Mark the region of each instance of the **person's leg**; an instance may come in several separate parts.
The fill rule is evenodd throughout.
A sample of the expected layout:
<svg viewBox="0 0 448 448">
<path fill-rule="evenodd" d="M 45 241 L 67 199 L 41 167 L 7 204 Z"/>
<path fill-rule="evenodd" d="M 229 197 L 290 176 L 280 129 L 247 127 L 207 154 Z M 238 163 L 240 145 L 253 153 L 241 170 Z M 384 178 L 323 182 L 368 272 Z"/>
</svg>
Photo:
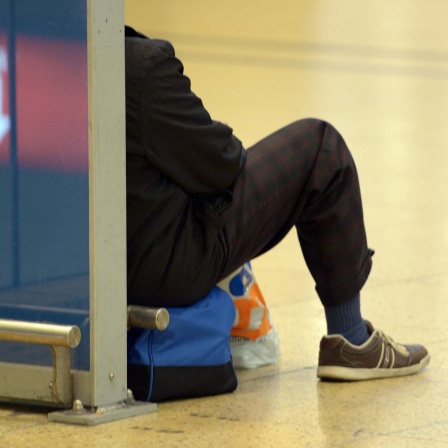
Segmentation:
<svg viewBox="0 0 448 448">
<path fill-rule="evenodd" d="M 367 247 L 363 218 L 361 198 L 355 165 L 346 144 L 338 132 L 330 125 L 322 121 L 309 119 L 296 122 L 282 129 L 248 149 L 246 166 L 233 188 L 234 202 L 223 214 L 226 222 L 222 236 L 226 250 L 227 265 L 223 276 L 227 275 L 238 266 L 275 246 L 288 232 L 292 226 L 296 226 L 304 257 L 316 283 L 316 288 L 326 311 L 329 332 L 345 334 L 353 343 L 362 343 L 369 337 L 360 313 L 359 292 L 367 278 L 371 267 L 371 252 Z"/>
<path fill-rule="evenodd" d="M 316 289 L 324 307 L 329 335 L 321 339 L 317 376 L 323 379 L 360 380 L 408 375 L 417 372 L 426 366 L 430 359 L 427 350 L 419 345 L 400 345 L 362 319 L 359 293 L 370 272 L 372 251 L 367 248 L 358 178 L 353 160 L 345 143 L 337 131 L 327 123 L 315 120 L 304 120 L 292 124 L 265 139 L 248 150 L 247 164 L 233 189 L 234 202 L 223 214 L 226 221 L 222 235 L 226 263 L 222 275 L 226 276 L 245 262 L 274 247 L 295 225 L 306 262 L 316 282 Z"/>
<path fill-rule="evenodd" d="M 330 124 L 314 119 L 305 119 L 294 123 L 274 133 L 247 150 L 247 163 L 232 190 L 234 197 L 232 205 L 222 213 L 225 220 L 223 238 L 227 253 L 227 268 L 223 275 L 230 273 L 234 267 L 269 250 L 281 241 L 292 227 L 296 226 L 305 260 L 316 283 L 316 289 L 324 306 L 339 305 L 350 300 L 360 291 L 370 272 L 372 251 L 367 248 L 360 191 L 356 169 L 350 153 L 341 135 Z"/>
</svg>

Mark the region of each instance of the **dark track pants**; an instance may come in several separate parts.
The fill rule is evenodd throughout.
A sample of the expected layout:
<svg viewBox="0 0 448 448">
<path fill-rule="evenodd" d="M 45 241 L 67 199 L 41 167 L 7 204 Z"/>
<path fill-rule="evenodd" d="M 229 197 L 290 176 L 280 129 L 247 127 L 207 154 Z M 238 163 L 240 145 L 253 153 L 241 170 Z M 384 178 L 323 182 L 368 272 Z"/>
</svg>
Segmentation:
<svg viewBox="0 0 448 448">
<path fill-rule="evenodd" d="M 244 169 L 232 190 L 234 198 L 232 205 L 224 211 L 225 225 L 220 237 L 223 243 L 226 261 L 221 277 L 228 275 L 245 262 L 267 251 L 281 241 L 292 227 L 296 227 L 304 258 L 316 284 L 317 293 L 325 306 L 340 304 L 351 299 L 361 290 L 371 270 L 371 257 L 373 253 L 367 246 L 358 176 L 353 159 L 341 135 L 329 124 L 318 120 L 306 119 L 291 124 L 264 139 L 247 150 L 247 161 Z"/>
<path fill-rule="evenodd" d="M 334 306 L 350 300 L 361 290 L 370 272 L 372 252 L 367 246 L 358 176 L 353 159 L 342 137 L 331 125 L 320 120 L 306 119 L 291 124 L 264 139 L 247 150 L 247 160 L 242 172 L 230 191 L 233 197 L 231 204 L 221 212 L 217 206 L 191 198 L 191 206 L 202 208 L 202 212 L 194 213 L 193 232 L 182 232 L 172 247 L 172 259 L 178 261 L 164 270 L 164 280 L 158 282 L 157 291 L 142 304 L 152 306 L 184 306 L 201 299 L 220 280 L 236 270 L 246 262 L 266 252 L 280 242 L 292 228 L 296 227 L 304 258 L 316 284 L 316 290 L 324 306 Z M 201 219 L 205 209 L 208 219 Z M 216 224 L 208 227 L 210 220 Z"/>
</svg>

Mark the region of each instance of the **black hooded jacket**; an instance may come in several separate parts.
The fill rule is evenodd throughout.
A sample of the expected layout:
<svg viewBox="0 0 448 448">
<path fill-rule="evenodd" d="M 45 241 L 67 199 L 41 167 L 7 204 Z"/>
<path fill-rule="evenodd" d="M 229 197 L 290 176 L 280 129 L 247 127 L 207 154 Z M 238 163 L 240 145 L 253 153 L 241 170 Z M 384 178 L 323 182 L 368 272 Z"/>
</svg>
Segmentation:
<svg viewBox="0 0 448 448">
<path fill-rule="evenodd" d="M 245 151 L 240 141 L 234 136 L 231 128 L 217 121 L 213 121 L 200 100 L 191 92 L 190 81 L 183 73 L 183 64 L 176 58 L 172 45 L 165 41 L 150 39 L 126 26 L 125 41 L 126 92 L 126 155 L 127 191 L 128 303 L 155 304 L 164 299 L 157 296 L 164 282 L 174 281 L 176 272 L 182 271 L 184 263 L 197 263 L 218 244 L 217 236 L 224 223 L 219 213 L 231 203 L 232 196 L 228 189 L 233 185 L 245 162 Z"/>
</svg>

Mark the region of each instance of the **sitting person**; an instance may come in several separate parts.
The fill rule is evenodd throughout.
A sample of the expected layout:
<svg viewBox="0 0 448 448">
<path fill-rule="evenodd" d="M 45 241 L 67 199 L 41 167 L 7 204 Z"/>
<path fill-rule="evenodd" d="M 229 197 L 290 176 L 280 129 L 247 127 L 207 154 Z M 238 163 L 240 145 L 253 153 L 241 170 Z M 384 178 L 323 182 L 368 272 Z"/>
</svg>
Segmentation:
<svg viewBox="0 0 448 448">
<path fill-rule="evenodd" d="M 183 65 L 175 56 L 173 47 L 166 41 L 150 39 L 126 26 L 125 40 L 126 92 L 127 247 L 128 303 L 146 306 L 186 306 L 200 300 L 220 281 L 248 261 L 268 251 L 281 241 L 294 225 L 308 269 L 315 280 L 317 294 L 325 310 L 328 334 L 321 339 L 317 376 L 328 379 L 360 380 L 413 374 L 429 363 L 428 351 L 420 345 L 400 345 L 363 319 L 360 308 L 360 292 L 370 273 L 373 251 L 368 248 L 357 171 L 352 157 L 341 135 L 328 123 L 315 119 L 303 119 L 290 124 L 246 150 L 229 126 L 211 118 L 200 99 L 191 92 L 189 79 L 183 74 Z"/>
</svg>

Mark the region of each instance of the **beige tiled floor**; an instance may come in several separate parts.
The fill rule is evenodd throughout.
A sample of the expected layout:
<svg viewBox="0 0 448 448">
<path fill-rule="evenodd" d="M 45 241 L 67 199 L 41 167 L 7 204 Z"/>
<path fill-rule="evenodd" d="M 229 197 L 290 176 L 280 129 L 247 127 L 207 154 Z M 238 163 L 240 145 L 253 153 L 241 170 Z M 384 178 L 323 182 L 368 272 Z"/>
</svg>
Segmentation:
<svg viewBox="0 0 448 448">
<path fill-rule="evenodd" d="M 0 407 L 0 447 L 70 446 L 115 447 L 155 446 L 222 447 L 448 447 L 448 353 L 447 306 L 448 288 L 448 113 L 448 3 L 444 0 L 378 0 L 374 3 L 363 0 L 258 0 L 215 2 L 170 0 L 126 0 L 127 21 L 149 35 L 172 40 L 197 93 L 215 118 L 228 122 L 247 146 L 286 123 L 305 116 L 316 116 L 329 120 L 339 128 L 353 152 L 361 178 L 369 243 L 376 251 L 372 275 L 362 294 L 364 315 L 400 341 L 425 343 L 433 357 L 425 372 L 409 378 L 350 384 L 320 383 L 315 376 L 318 342 L 325 329 L 324 316 L 293 233 L 271 253 L 255 261 L 253 266 L 280 332 L 283 355 L 278 365 L 239 373 L 240 385 L 235 394 L 159 405 L 158 413 L 90 428 L 49 424 L 44 413 Z"/>
</svg>

